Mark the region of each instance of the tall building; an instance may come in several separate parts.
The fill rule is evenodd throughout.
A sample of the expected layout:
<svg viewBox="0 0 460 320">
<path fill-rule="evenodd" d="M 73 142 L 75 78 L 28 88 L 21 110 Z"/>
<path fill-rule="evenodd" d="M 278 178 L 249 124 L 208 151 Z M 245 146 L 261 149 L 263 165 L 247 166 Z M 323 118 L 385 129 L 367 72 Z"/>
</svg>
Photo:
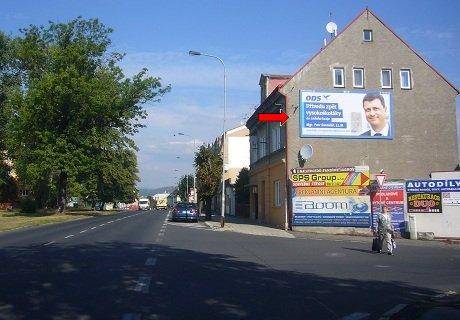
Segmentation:
<svg viewBox="0 0 460 320">
<path fill-rule="evenodd" d="M 452 171 L 458 165 L 455 100 L 460 91 L 414 50 L 370 10 L 365 9 L 348 25 L 291 76 L 278 76 L 262 75 L 260 83 L 262 102 L 246 124 L 250 132 L 250 153 L 251 217 L 279 227 L 287 227 L 290 222 L 292 211 L 291 206 L 290 173 L 293 168 L 318 168 L 368 166 L 372 175 L 384 169 L 390 179 L 403 179 L 428 178 L 432 171 Z M 284 126 L 258 122 L 257 115 L 263 112 L 278 112 L 285 111 L 290 117 Z M 301 152 L 302 148 L 309 150 L 309 157 L 305 159 Z"/>
</svg>

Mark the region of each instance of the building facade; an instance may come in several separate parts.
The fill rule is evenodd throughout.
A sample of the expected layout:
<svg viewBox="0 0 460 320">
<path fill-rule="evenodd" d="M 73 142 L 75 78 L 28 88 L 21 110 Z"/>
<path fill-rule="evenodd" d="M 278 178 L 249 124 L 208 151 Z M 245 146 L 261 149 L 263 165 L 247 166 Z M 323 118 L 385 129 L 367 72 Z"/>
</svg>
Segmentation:
<svg viewBox="0 0 460 320">
<path fill-rule="evenodd" d="M 458 163 L 455 102 L 459 91 L 367 8 L 292 76 L 274 89 L 263 101 L 246 124 L 250 131 L 251 149 L 251 216 L 277 226 L 286 225 L 290 222 L 291 213 L 290 202 L 289 174 L 293 168 L 322 168 L 360 166 L 369 166 L 372 175 L 384 169 L 389 179 L 426 179 L 432 171 L 452 171 Z M 370 128 L 365 128 L 366 120 L 372 125 L 367 115 L 351 115 L 348 125 L 354 127 L 348 136 L 321 135 L 327 125 L 332 125 L 331 117 L 314 118 L 309 125 L 324 126 L 313 135 L 305 122 L 305 96 L 302 92 L 317 93 L 320 100 L 336 93 L 347 95 L 374 92 L 386 97 L 389 118 L 386 137 L 363 136 L 372 134 Z M 257 114 L 261 112 L 279 112 L 280 108 L 290 116 L 286 124 L 280 128 L 280 147 L 271 149 L 273 124 L 257 123 Z M 313 152 L 308 159 L 302 159 L 300 152 L 305 145 Z M 348 110 L 338 110 L 337 105 L 330 104 L 331 110 L 342 117 Z M 359 108 L 363 107 L 364 103 L 361 98 Z M 315 103 L 308 103 L 309 107 L 315 107 Z M 278 188 L 283 192 L 277 196 Z"/>
<path fill-rule="evenodd" d="M 225 185 L 225 214 L 233 216 L 237 214 L 236 209 L 235 189 L 234 185 L 241 169 L 249 167 L 249 162 L 250 158 L 249 151 L 249 131 L 244 124 L 235 128 L 228 130 L 225 135 L 224 153 L 225 175 L 224 173 Z M 214 197 L 212 204 L 212 210 L 217 213 L 221 211 L 221 193 Z M 214 149 L 222 155 L 222 135 L 214 142 Z"/>
</svg>

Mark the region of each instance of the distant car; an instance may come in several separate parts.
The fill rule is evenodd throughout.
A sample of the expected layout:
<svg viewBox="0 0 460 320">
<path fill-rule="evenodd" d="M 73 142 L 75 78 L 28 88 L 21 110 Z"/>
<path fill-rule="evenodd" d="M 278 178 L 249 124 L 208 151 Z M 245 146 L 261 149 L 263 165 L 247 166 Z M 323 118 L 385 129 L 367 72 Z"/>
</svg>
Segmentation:
<svg viewBox="0 0 460 320">
<path fill-rule="evenodd" d="M 140 198 L 138 203 L 139 205 L 139 210 L 150 210 L 150 202 L 148 198 Z"/>
<path fill-rule="evenodd" d="M 198 222 L 198 218 L 199 216 L 197 206 L 195 203 L 178 203 L 172 208 L 171 213 L 171 217 L 172 221 L 189 221 Z"/>
</svg>

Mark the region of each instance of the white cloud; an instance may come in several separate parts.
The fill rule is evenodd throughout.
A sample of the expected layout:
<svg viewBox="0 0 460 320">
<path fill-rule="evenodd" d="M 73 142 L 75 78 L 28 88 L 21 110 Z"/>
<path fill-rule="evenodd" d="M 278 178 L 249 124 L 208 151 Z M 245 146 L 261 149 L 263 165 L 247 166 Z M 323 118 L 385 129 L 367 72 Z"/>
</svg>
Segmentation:
<svg viewBox="0 0 460 320">
<path fill-rule="evenodd" d="M 219 61 L 205 57 L 197 56 L 189 56 L 188 54 L 179 52 L 136 52 L 132 53 L 128 53 L 122 63 L 122 66 L 129 77 L 143 68 L 147 67 L 152 75 L 161 77 L 164 83 L 172 84 L 173 86 L 196 87 L 216 87 L 221 88 L 223 85 L 223 68 Z M 295 71 L 296 65 L 284 61 L 293 61 L 286 59 L 279 59 L 280 62 L 271 64 L 256 62 L 252 63 L 244 62 L 238 57 L 233 56 L 226 61 L 227 79 L 227 85 L 229 89 L 248 90 L 253 90 L 258 88 L 258 82 L 261 73 L 280 73 L 284 74 Z M 287 56 L 300 55 L 296 52 L 290 51 L 282 54 L 282 56 Z"/>
</svg>

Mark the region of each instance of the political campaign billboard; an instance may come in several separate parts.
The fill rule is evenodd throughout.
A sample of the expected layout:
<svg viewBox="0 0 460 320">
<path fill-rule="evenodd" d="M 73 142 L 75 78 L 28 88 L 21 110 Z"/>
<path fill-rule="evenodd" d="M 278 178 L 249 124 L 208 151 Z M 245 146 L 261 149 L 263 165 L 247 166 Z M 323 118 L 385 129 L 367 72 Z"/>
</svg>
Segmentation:
<svg viewBox="0 0 460 320">
<path fill-rule="evenodd" d="M 300 137 L 307 137 L 347 138 L 366 139 L 393 139 L 392 112 L 392 96 L 390 92 L 381 92 L 358 90 L 337 92 L 339 91 L 304 90 L 300 90 L 299 99 L 300 113 L 299 111 L 300 131 Z"/>
</svg>

